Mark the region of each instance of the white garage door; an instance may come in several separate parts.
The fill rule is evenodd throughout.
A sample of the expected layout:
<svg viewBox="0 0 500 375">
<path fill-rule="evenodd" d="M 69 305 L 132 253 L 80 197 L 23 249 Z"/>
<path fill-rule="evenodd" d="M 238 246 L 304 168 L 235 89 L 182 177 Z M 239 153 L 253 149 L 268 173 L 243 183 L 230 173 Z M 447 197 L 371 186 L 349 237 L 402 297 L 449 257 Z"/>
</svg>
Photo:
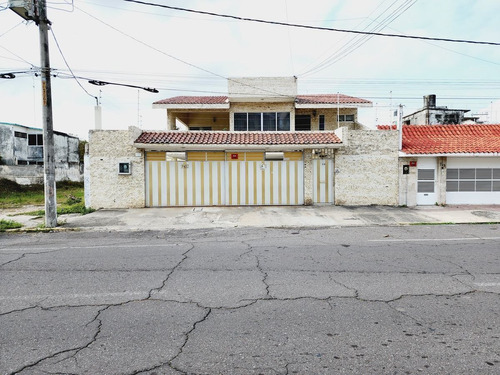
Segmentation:
<svg viewBox="0 0 500 375">
<path fill-rule="evenodd" d="M 448 158 L 447 165 L 446 200 L 446 204 L 500 204 L 500 157 L 488 158 Z"/>
</svg>

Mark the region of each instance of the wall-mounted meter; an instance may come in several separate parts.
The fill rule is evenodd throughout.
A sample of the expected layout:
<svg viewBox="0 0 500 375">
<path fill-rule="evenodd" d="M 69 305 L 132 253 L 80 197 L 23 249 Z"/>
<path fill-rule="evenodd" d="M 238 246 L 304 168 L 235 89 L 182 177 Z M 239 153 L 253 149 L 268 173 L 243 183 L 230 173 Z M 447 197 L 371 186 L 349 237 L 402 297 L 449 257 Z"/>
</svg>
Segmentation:
<svg viewBox="0 0 500 375">
<path fill-rule="evenodd" d="M 123 175 L 130 175 L 131 173 L 131 163 L 129 162 L 120 162 L 118 168 L 118 174 Z"/>
</svg>

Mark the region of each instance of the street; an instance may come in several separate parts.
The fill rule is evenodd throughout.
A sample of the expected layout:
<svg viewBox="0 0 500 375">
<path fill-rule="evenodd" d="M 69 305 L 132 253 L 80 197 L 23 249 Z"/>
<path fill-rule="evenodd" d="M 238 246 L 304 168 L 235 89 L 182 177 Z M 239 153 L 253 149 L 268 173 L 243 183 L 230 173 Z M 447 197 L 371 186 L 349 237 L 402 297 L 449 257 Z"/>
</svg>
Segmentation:
<svg viewBox="0 0 500 375">
<path fill-rule="evenodd" d="M 80 232 L 0 234 L 0 374 L 372 374 L 500 374 L 500 225 L 479 225 L 429 225 L 294 229 L 251 228 L 178 230 L 127 232 Z"/>
</svg>

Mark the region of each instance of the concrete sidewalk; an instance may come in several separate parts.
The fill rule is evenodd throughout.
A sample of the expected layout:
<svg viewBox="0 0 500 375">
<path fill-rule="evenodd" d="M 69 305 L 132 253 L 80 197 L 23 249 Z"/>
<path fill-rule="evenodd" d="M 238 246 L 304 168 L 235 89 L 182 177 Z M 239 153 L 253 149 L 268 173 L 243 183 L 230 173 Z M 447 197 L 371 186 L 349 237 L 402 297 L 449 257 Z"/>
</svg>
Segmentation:
<svg viewBox="0 0 500 375">
<path fill-rule="evenodd" d="M 59 228 L 105 231 L 163 230 L 176 229 L 174 230 L 244 227 L 307 228 L 324 227 L 361 226 L 386 226 L 420 224 L 500 223 L 500 205 L 478 206 L 425 206 L 413 208 L 381 206 L 329 206 L 312 206 L 202 207 L 151 208 L 133 209 L 99 210 L 84 216 L 75 214 L 58 216 Z M 31 207 L 12 211 L 3 210 L 0 214 L 0 219 L 14 220 L 23 224 L 24 228 L 34 228 L 44 224 L 44 218 L 18 214 L 22 212 L 34 211 Z"/>
<path fill-rule="evenodd" d="M 126 209 L 118 210 L 100 210 L 86 216 L 68 215 L 59 219 L 65 221 L 64 228 L 78 228 L 92 230 L 114 230 L 118 231 L 135 230 L 195 229 L 212 228 L 255 227 L 313 228 L 318 227 L 366 226 L 425 224 L 464 223 L 500 223 L 500 205 L 492 206 L 450 206 L 444 207 L 436 206 L 412 208 L 401 207 L 369 206 L 355 207 L 335 206 L 261 207 L 195 207 Z"/>
</svg>

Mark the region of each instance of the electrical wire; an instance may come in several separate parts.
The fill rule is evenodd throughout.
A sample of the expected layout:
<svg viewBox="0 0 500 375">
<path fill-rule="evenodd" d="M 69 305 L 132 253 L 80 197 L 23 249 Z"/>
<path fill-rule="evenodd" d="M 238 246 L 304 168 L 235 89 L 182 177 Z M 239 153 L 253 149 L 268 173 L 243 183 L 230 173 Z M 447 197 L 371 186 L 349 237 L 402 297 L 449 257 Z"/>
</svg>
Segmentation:
<svg viewBox="0 0 500 375">
<path fill-rule="evenodd" d="M 323 70 L 333 65 L 348 56 L 367 42 L 374 36 L 372 35 L 357 35 L 354 37 L 326 59 L 314 67 L 300 74 L 299 77 L 313 74 Z M 376 23 L 370 30 L 372 32 L 383 30 L 388 25 L 398 18 L 416 3 L 418 0 L 407 0 L 394 10 L 379 23 L 375 20 L 379 18 L 395 4 L 399 0 L 396 0 L 379 15 L 366 26 L 363 30 L 365 30 L 373 24 Z"/>
<path fill-rule="evenodd" d="M 198 10 L 171 6 L 143 1 L 137 0 L 122 0 L 128 2 L 174 10 L 212 16 L 239 20 L 244 21 L 268 24 L 282 26 L 293 27 L 307 29 L 356 34 L 409 39 L 426 40 L 459 43 L 500 46 L 500 42 L 478 41 L 472 40 L 445 38 L 429 37 L 410 35 L 392 34 L 388 33 L 372 32 L 361 31 L 344 29 L 323 27 L 274 21 L 244 17 Z"/>
<path fill-rule="evenodd" d="M 121 34 L 151 49 L 172 59 L 199 70 L 222 79 L 240 84 L 240 85 L 248 87 L 255 88 L 262 92 L 269 94 L 273 96 L 287 97 L 288 95 L 283 94 L 270 90 L 258 87 L 253 86 L 244 82 L 239 81 L 233 78 L 226 77 L 222 75 L 188 62 L 165 52 L 117 28 L 111 25 L 78 7 L 75 4 L 75 8 L 82 12 L 86 14 L 90 17 L 112 29 Z"/>
<path fill-rule="evenodd" d="M 52 27 L 50 27 L 50 30 L 58 50 L 66 66 L 75 80 L 85 93 L 96 100 L 98 106 L 99 102 L 98 97 L 91 94 L 85 89 L 77 78 L 74 74 L 65 57 L 61 49 Z"/>
</svg>

